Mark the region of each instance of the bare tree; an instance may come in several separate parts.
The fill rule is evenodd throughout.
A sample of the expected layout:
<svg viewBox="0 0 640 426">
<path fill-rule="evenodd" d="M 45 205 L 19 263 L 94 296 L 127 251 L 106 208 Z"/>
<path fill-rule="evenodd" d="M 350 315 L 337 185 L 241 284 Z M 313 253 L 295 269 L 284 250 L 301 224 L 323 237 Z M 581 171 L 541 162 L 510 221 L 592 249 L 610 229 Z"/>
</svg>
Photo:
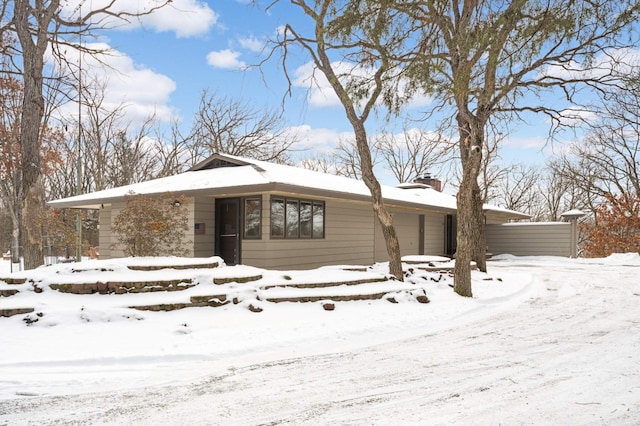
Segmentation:
<svg viewBox="0 0 640 426">
<path fill-rule="evenodd" d="M 0 78 L 0 200 L 6 211 L 7 215 L 10 219 L 12 262 L 19 263 L 20 231 L 19 227 L 21 216 L 19 205 L 19 198 L 21 183 L 19 141 L 19 129 L 22 91 L 19 82 L 10 76 Z"/>
<path fill-rule="evenodd" d="M 165 144 L 163 136 L 158 134 L 156 117 L 152 115 L 140 122 L 135 123 L 127 119 L 127 104 L 110 105 L 105 102 L 106 86 L 104 82 L 100 83 L 93 81 L 83 87 L 81 117 L 71 117 L 64 126 L 66 130 L 66 144 L 63 157 L 65 165 L 46 178 L 48 195 L 56 198 L 70 196 L 77 193 L 77 184 L 75 179 L 77 155 L 81 152 L 82 174 L 81 193 L 91 192 L 174 174 L 184 169 L 190 157 L 186 153 L 187 149 L 186 142 L 182 139 L 170 137 Z M 78 139 L 82 143 L 78 150 Z M 81 118 L 82 122 L 78 123 L 77 118 Z M 82 138 L 76 136 L 81 132 Z"/>
<path fill-rule="evenodd" d="M 321 153 L 313 153 L 312 156 L 306 156 L 297 162 L 298 166 L 311 170 L 318 171 L 329 174 L 359 179 L 361 175 L 359 171 L 359 164 L 355 147 L 354 142 L 350 140 L 340 139 L 336 148 L 332 151 Z"/>
<path fill-rule="evenodd" d="M 518 163 L 511 166 L 501 178 L 496 186 L 496 197 L 493 201 L 505 208 L 513 210 L 525 212 L 535 217 L 540 215 L 541 197 L 541 173 L 537 166 Z"/>
<path fill-rule="evenodd" d="M 252 158 L 267 161 L 274 161 L 284 163 L 289 161 L 288 152 L 297 141 L 297 135 L 290 132 L 286 127 L 281 115 L 273 111 L 263 111 L 246 102 L 216 95 L 205 90 L 202 94 L 198 111 L 195 116 L 192 130 L 187 138 L 196 161 L 204 159 L 214 153 L 221 153 Z"/>
<path fill-rule="evenodd" d="M 624 89 L 603 95 L 602 106 L 598 112 L 600 119 L 593 123 L 584 140 L 573 143 L 566 154 L 562 158 L 562 173 L 585 191 L 602 198 L 607 194 L 640 193 L 640 95 L 638 91 L 640 87 L 639 75 L 626 80 Z"/>
<path fill-rule="evenodd" d="M 45 195 L 40 158 L 40 131 L 46 107 L 43 93 L 45 54 L 49 48 L 57 56 L 64 61 L 64 53 L 59 46 L 70 45 L 90 53 L 90 49 L 69 41 L 77 36 L 94 34 L 98 29 L 105 29 L 136 17 L 151 13 L 171 0 L 162 0 L 150 9 L 134 13 L 115 8 L 115 1 L 108 2 L 104 7 L 92 9 L 85 13 L 69 17 L 61 6 L 60 0 L 13 0 L 12 7 L 7 6 L 9 2 L 3 2 L 0 11 L 3 15 L 0 26 L 1 36 L 11 33 L 16 35 L 18 41 L 15 49 L 5 52 L 12 56 L 21 56 L 21 66 L 19 70 L 23 78 L 24 90 L 20 124 L 21 176 L 22 185 L 19 197 L 22 212 L 21 227 L 24 240 L 24 259 L 26 268 L 33 268 L 43 263 L 42 234 L 40 227 L 36 226 L 38 218 L 42 216 Z"/>
<path fill-rule="evenodd" d="M 589 185 L 584 183 L 589 180 L 588 176 L 576 175 L 567 167 L 569 163 L 567 157 L 563 155 L 558 158 L 552 160 L 548 162 L 541 180 L 541 197 L 543 198 L 540 219 L 553 221 L 560 220 L 562 213 L 573 209 L 580 209 L 594 212 L 598 203 L 596 199 L 590 193 L 588 189 Z"/>
<path fill-rule="evenodd" d="M 385 166 L 391 171 L 398 183 L 409 182 L 429 172 L 434 168 L 441 165 L 450 159 L 450 145 L 442 137 L 440 133 L 429 133 L 416 128 L 410 129 L 405 128 L 401 134 L 394 134 L 385 132 L 377 136 L 374 143 L 375 149 Z"/>
<path fill-rule="evenodd" d="M 303 24 L 286 24 L 278 44 L 283 50 L 283 60 L 287 77 L 286 64 L 290 57 L 288 51 L 293 46 L 301 47 L 310 57 L 314 67 L 325 77 L 333 91 L 337 96 L 354 131 L 362 179 L 371 193 L 372 206 L 382 229 L 389 257 L 389 272 L 399 280 L 403 279 L 399 241 L 393 225 L 392 217 L 386 207 L 382 196 L 380 184 L 373 171 L 373 163 L 365 124 L 378 102 L 384 102 L 390 108 L 398 107 L 398 74 L 399 70 L 388 54 L 389 47 L 396 47 L 406 41 L 401 32 L 387 31 L 392 12 L 387 2 L 363 5 L 359 2 L 347 2 L 331 0 L 310 1 L 300 0 L 291 0 L 290 4 L 296 6 L 309 20 L 312 27 L 312 34 L 302 34 Z M 342 70 L 341 66 L 347 66 L 347 71 Z"/>
</svg>

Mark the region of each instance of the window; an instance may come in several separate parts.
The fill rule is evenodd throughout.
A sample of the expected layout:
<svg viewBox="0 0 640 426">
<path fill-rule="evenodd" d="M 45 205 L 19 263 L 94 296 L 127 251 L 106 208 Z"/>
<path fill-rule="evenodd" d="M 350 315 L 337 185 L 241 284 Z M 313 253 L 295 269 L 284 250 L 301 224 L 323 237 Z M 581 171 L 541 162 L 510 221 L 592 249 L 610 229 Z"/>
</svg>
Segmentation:
<svg viewBox="0 0 640 426">
<path fill-rule="evenodd" d="M 257 197 L 255 198 L 244 198 L 244 216 L 243 237 L 246 239 L 261 239 L 261 198 Z"/>
<path fill-rule="evenodd" d="M 299 238 L 299 202 L 296 200 L 286 199 L 286 226 L 285 231 L 286 238 Z"/>
<path fill-rule="evenodd" d="M 325 207 L 323 202 L 313 202 L 313 211 L 312 215 L 313 219 L 313 238 L 324 238 L 324 213 Z"/>
<path fill-rule="evenodd" d="M 284 238 L 284 231 L 285 227 L 284 222 L 284 199 L 271 199 L 271 236 L 278 238 Z"/>
<path fill-rule="evenodd" d="M 312 238 L 312 203 L 308 201 L 300 201 L 300 223 L 299 227 L 300 231 L 300 238 Z"/>
<path fill-rule="evenodd" d="M 297 239 L 314 238 L 324 239 L 324 202 L 286 198 L 273 197 L 271 200 L 271 238 L 278 238 Z"/>
</svg>

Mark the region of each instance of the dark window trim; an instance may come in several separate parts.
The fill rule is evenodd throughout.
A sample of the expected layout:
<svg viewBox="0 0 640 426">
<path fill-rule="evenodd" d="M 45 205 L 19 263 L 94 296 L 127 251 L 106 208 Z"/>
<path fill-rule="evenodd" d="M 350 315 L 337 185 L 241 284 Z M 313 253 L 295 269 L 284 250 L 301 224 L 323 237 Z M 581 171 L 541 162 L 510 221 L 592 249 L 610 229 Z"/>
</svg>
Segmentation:
<svg viewBox="0 0 640 426">
<path fill-rule="evenodd" d="M 263 219 L 262 210 L 262 195 L 258 195 L 254 196 L 243 197 L 241 200 L 242 212 L 242 238 L 248 240 L 258 240 L 262 239 L 262 217 Z M 259 215 L 258 236 L 246 236 L 246 202 L 250 200 L 258 201 L 259 205 Z"/>
<path fill-rule="evenodd" d="M 325 239 L 326 205 L 324 201 L 291 197 L 277 196 L 271 196 L 269 207 L 270 215 L 270 230 L 269 234 L 271 239 L 288 239 L 292 240 L 299 239 Z M 287 206 L 289 201 L 292 202 L 297 203 L 298 209 L 298 224 L 296 236 L 289 236 L 287 226 Z M 273 235 L 273 211 L 272 207 L 275 200 L 283 203 L 283 235 Z M 300 236 L 301 225 L 300 218 L 300 212 L 302 203 L 310 204 L 311 210 L 310 236 Z M 314 227 L 314 213 L 317 205 L 322 208 L 322 230 L 321 235 L 316 235 Z"/>
</svg>

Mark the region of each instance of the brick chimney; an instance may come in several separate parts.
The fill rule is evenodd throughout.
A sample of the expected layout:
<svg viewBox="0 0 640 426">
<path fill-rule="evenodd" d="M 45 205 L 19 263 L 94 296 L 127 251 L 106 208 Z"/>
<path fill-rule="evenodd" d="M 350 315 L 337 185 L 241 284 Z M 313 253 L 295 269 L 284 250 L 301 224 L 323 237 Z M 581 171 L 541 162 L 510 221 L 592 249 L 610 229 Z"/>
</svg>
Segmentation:
<svg viewBox="0 0 640 426">
<path fill-rule="evenodd" d="M 417 178 L 412 182 L 420 184 L 428 185 L 434 189 L 439 192 L 441 192 L 442 188 L 442 184 L 440 180 L 432 177 L 431 174 L 427 173 L 423 176 Z"/>
</svg>

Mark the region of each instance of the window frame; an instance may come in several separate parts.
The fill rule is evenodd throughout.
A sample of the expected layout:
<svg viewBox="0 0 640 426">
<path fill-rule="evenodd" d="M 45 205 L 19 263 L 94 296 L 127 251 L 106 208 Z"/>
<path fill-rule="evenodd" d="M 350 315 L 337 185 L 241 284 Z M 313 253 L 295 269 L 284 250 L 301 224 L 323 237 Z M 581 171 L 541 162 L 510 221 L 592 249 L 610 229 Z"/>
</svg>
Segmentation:
<svg viewBox="0 0 640 426">
<path fill-rule="evenodd" d="M 242 200 L 242 239 L 249 240 L 258 240 L 262 239 L 262 221 L 263 217 L 262 210 L 262 196 L 258 195 L 257 196 L 243 197 Z M 258 228 L 257 235 L 247 235 L 247 201 L 257 201 L 258 205 Z"/>
<path fill-rule="evenodd" d="M 270 200 L 270 229 L 269 234 L 271 239 L 286 239 L 290 240 L 311 239 L 325 239 L 325 233 L 326 205 L 324 201 L 281 196 L 272 196 Z M 282 215 L 281 219 L 282 223 L 282 234 L 278 235 L 274 234 L 274 203 L 281 203 L 282 207 L 280 214 Z M 288 206 L 297 204 L 297 228 L 295 234 L 290 232 L 289 227 Z M 309 233 L 302 234 L 303 223 L 301 219 L 301 212 L 304 206 L 310 206 Z M 321 225 L 322 229 L 320 233 L 315 230 L 315 223 L 317 212 L 316 208 L 320 208 L 322 221 Z"/>
</svg>

